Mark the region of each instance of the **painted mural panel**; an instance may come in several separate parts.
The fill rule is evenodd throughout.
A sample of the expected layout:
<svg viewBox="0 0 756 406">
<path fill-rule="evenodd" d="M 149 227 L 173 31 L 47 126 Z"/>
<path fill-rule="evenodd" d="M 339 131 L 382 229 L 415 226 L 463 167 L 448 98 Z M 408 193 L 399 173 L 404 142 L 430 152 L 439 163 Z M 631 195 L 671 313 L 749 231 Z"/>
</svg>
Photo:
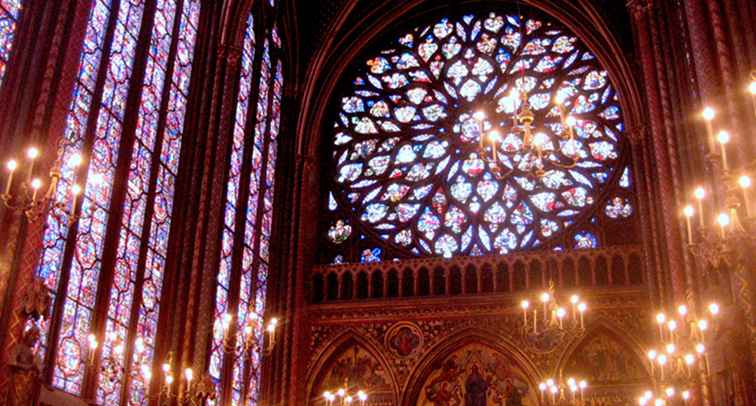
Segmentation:
<svg viewBox="0 0 756 406">
<path fill-rule="evenodd" d="M 503 406 L 536 405 L 535 389 L 528 382 L 522 369 L 510 358 L 486 346 L 479 344 L 470 344 L 456 351 L 437 364 L 422 386 L 417 405 L 423 406 Z"/>
<path fill-rule="evenodd" d="M 391 384 L 392 380 L 382 363 L 357 343 L 351 343 L 341 347 L 345 348 L 331 359 L 322 370 L 326 372 L 313 388 L 312 403 L 316 405 L 324 405 L 328 403 L 323 399 L 322 394 L 327 391 L 335 392 L 343 388 L 349 393 L 353 394 L 360 390 L 367 392 L 369 396 L 368 402 L 371 406 L 382 405 L 395 405 L 393 390 Z"/>
</svg>

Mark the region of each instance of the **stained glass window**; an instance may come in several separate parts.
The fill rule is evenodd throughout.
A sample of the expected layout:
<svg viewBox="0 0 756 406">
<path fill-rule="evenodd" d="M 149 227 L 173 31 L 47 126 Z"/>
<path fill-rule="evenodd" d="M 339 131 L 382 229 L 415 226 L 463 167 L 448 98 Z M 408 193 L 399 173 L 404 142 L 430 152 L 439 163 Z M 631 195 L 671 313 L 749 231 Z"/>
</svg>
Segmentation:
<svg viewBox="0 0 756 406">
<path fill-rule="evenodd" d="M 254 23 L 250 15 L 242 49 L 240 79 L 236 108 L 236 116 L 228 177 L 222 251 L 217 283 L 213 337 L 209 372 L 216 382 L 217 398 L 210 404 L 257 404 L 260 377 L 261 347 L 252 345 L 252 351 L 242 351 L 244 344 L 256 343 L 264 345 L 265 304 L 267 295 L 268 259 L 272 220 L 274 181 L 283 81 L 283 70 L 280 55 L 281 40 L 276 28 Z M 225 352 L 224 343 L 231 334 L 228 329 L 236 334 L 232 336 L 238 353 Z M 225 379 L 231 379 L 231 384 L 226 393 L 219 384 Z M 234 235 L 243 235 L 242 241 L 236 241 L 240 248 L 236 250 Z M 236 286 L 238 281 L 238 292 L 231 291 L 230 286 Z M 261 40 L 260 44 L 255 43 L 256 34 Z M 234 255 L 240 255 L 237 262 Z"/>
<path fill-rule="evenodd" d="M 569 30 L 546 18 L 532 18 L 493 13 L 481 13 L 441 19 L 407 32 L 356 65 L 345 93 L 336 101 L 338 111 L 332 125 L 332 185 L 325 204 L 329 213 L 323 225 L 327 248 L 322 261 L 370 262 L 385 259 L 430 255 L 443 256 L 501 254 L 519 250 L 575 245 L 573 230 L 598 210 L 604 210 L 609 220 L 628 217 L 633 213 L 630 195 L 608 196 L 618 185 L 630 188 L 625 162 L 629 159 L 618 95 L 596 56 Z M 524 102 L 510 96 L 524 93 L 536 126 L 534 141 L 526 140 L 523 132 L 513 130 L 513 114 Z M 494 128 L 502 135 L 493 160 L 484 156 L 484 135 Z M 600 246 L 597 237 L 580 234 L 580 248 Z M 563 113 L 575 119 L 574 138 L 567 139 Z M 536 141 L 546 153 L 537 154 L 523 145 Z M 564 157 L 572 157 L 573 163 L 566 165 Z M 484 120 L 474 113 L 486 111 Z M 557 99 L 566 111 L 560 112 Z"/>
<path fill-rule="evenodd" d="M 10 59 L 16 33 L 17 26 L 20 16 L 22 10 L 23 0 L 4 0 L 0 2 L 0 84 L 2 84 L 7 68 Z"/>
<path fill-rule="evenodd" d="M 53 384 L 70 393 L 81 394 L 89 334 L 100 336 L 102 371 L 108 371 L 108 379 L 98 379 L 97 400 L 104 404 L 146 404 L 147 380 L 141 367 L 152 364 L 169 231 L 173 206 L 174 185 L 178 167 L 192 56 L 199 18 L 200 2 L 196 0 L 159 0 L 152 21 L 143 20 L 145 3 L 139 0 L 106 1 L 96 0 L 91 9 L 66 129 L 59 151 L 63 163 L 77 154 L 87 157 L 84 171 L 78 172 L 67 164 L 62 166 L 65 181 L 58 191 L 58 201 L 65 202 L 73 181 L 84 184 L 78 227 L 69 229 L 67 217 L 54 213 L 49 216 L 44 237 L 44 251 L 38 270 L 63 310 L 52 318 L 61 322 L 57 331 L 49 331 L 49 326 L 43 326 L 45 349 L 54 351 Z M 141 91 L 133 145 L 125 142 L 123 122 L 130 93 Z M 108 301 L 104 305 L 107 315 L 104 328 L 92 325 L 98 298 L 98 289 L 108 269 L 112 269 Z M 128 176 L 124 195 L 113 194 L 116 166 L 121 159 L 128 159 Z M 130 87 L 135 59 L 142 57 L 147 59 L 141 88 Z M 106 240 L 117 242 L 112 268 L 104 264 Z M 150 46 L 143 50 L 137 49 L 137 39 L 143 29 L 150 29 Z M 114 207 L 123 208 L 117 225 L 108 219 Z M 106 42 L 107 30 L 112 30 L 112 41 Z M 93 99 L 99 88 L 102 95 L 99 100 Z"/>
</svg>

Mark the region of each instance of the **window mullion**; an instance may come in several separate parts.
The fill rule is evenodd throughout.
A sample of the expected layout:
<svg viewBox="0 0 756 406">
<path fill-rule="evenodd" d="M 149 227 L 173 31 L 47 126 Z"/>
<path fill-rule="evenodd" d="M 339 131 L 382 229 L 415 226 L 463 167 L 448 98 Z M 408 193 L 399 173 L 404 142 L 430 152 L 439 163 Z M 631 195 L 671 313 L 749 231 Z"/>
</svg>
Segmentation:
<svg viewBox="0 0 756 406">
<path fill-rule="evenodd" d="M 56 298 L 53 308 L 47 343 L 48 349 L 46 353 L 44 381 L 48 384 L 52 383 L 58 347 L 59 331 L 66 299 L 66 293 L 70 279 L 70 273 L 78 232 L 78 220 L 70 226 L 66 237 L 66 241 L 61 266 L 60 279 L 56 288 Z M 92 151 L 95 139 L 96 125 L 101 107 L 99 101 L 102 97 L 107 74 L 115 28 L 118 18 L 118 11 L 121 0 L 114 0 L 111 4 L 109 19 L 104 39 L 101 59 L 99 63 L 96 82 L 92 95 L 92 102 L 87 116 L 86 129 L 82 151 Z M 90 163 L 88 159 L 76 172 L 76 179 L 85 179 L 89 170 Z M 91 0 L 90 7 L 94 8 L 98 0 Z M 80 204 L 75 215 L 80 215 L 82 208 Z"/>
<path fill-rule="evenodd" d="M 177 0 L 172 30 L 173 33 L 163 85 L 159 110 L 159 115 L 155 142 L 152 155 L 153 159 L 151 165 L 149 179 L 149 187 L 145 206 L 144 219 L 141 232 L 141 237 L 134 292 L 130 311 L 128 331 L 124 361 L 123 383 L 121 387 L 121 404 L 127 403 L 130 386 L 133 353 L 139 319 L 138 314 L 143 299 L 142 292 L 146 264 L 147 252 L 149 248 L 150 234 L 155 201 L 158 176 L 161 163 L 160 159 L 165 133 L 167 110 L 170 99 L 170 94 L 173 84 L 172 78 L 175 66 L 182 16 L 183 8 L 189 0 Z M 151 367 L 156 367 L 158 361 L 154 356 Z"/>
</svg>

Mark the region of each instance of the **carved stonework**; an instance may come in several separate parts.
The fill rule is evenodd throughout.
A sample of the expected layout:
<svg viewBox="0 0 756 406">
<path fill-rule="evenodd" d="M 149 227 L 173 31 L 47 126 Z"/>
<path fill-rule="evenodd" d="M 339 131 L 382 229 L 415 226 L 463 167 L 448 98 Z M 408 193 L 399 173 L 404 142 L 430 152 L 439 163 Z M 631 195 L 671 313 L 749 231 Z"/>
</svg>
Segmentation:
<svg viewBox="0 0 756 406">
<path fill-rule="evenodd" d="M 328 363 L 322 364 L 318 361 L 343 345 L 345 335 L 355 336 L 374 346 L 374 350 L 382 356 L 401 393 L 402 404 L 416 404 L 406 397 L 420 391 L 418 379 L 426 379 L 428 372 L 422 369 L 433 363 L 439 353 L 449 354 L 446 348 L 449 343 L 460 342 L 461 348 L 473 341 L 485 346 L 508 348 L 510 353 L 502 356 L 523 361 L 532 369 L 531 383 L 559 375 L 559 370 L 579 372 L 577 366 L 592 365 L 604 357 L 622 355 L 621 361 L 611 373 L 630 376 L 637 385 L 619 387 L 603 376 L 587 377 L 588 381 L 600 383 L 593 394 L 599 396 L 595 404 L 614 404 L 611 399 L 634 399 L 645 377 L 642 362 L 637 358 L 649 334 L 650 324 L 646 322 L 649 309 L 641 291 L 630 290 L 588 295 L 582 292 L 589 304 L 585 330 L 563 330 L 533 337 L 529 329 L 523 329 L 523 318 L 516 304 L 518 299 L 510 296 L 461 296 L 457 299 L 443 301 L 407 299 L 396 299 L 389 305 L 382 301 L 369 303 L 313 306 L 308 317 L 312 322 L 309 349 L 308 371 L 311 378 L 321 376 L 328 371 Z M 573 359 L 579 353 L 592 359 Z M 439 387 L 440 397 L 445 398 L 444 390 Z M 611 341 L 614 337 L 623 337 L 623 340 Z M 426 404 L 433 404 L 426 394 Z M 452 348 L 451 353 L 460 350 Z"/>
</svg>

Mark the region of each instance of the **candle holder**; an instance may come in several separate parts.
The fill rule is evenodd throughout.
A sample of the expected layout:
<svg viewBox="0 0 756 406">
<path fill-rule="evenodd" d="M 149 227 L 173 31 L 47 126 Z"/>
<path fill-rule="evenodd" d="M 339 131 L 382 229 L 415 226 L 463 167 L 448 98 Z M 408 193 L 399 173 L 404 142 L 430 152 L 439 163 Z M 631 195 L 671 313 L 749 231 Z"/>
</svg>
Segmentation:
<svg viewBox="0 0 756 406">
<path fill-rule="evenodd" d="M 256 337 L 255 332 L 260 326 L 261 320 L 255 315 L 247 319 L 242 329 L 241 340 L 238 340 L 231 328 L 235 316 L 227 313 L 223 315 L 222 323 L 224 331 L 224 348 L 227 353 L 233 353 L 237 357 L 241 357 L 253 350 L 253 352 L 259 351 L 262 355 L 267 356 L 271 354 L 276 344 L 277 340 L 276 331 L 279 324 L 278 318 L 272 317 L 265 326 L 265 335 L 262 337 Z M 267 336 L 267 341 L 264 337 Z"/>
<path fill-rule="evenodd" d="M 540 398 L 541 404 L 548 405 L 569 405 L 582 406 L 588 404 L 585 400 L 585 393 L 588 387 L 587 381 L 583 379 L 569 377 L 565 380 L 557 380 L 549 378 L 539 383 L 538 387 L 540 394 Z"/>
<path fill-rule="evenodd" d="M 58 167 L 60 166 L 58 162 L 53 163 L 53 168 L 46 179 L 36 177 L 34 172 L 35 164 L 40 155 L 40 151 L 35 147 L 29 147 L 26 151 L 26 156 L 28 160 L 28 167 L 25 178 L 21 183 L 18 189 L 19 193 L 13 194 L 13 187 L 17 172 L 22 171 L 19 162 L 11 158 L 6 164 L 7 175 L 4 189 L 0 199 L 5 207 L 11 210 L 24 213 L 29 222 L 35 222 L 49 209 L 59 215 L 65 214 L 70 225 L 78 219 L 76 208 L 82 189 L 78 184 L 72 184 L 66 200 L 70 199 L 72 203 L 70 212 L 68 211 L 66 201 L 57 201 L 56 196 L 62 175 Z M 81 165 L 82 159 L 80 155 L 74 155 L 69 163 L 70 168 L 76 168 Z"/>
<path fill-rule="evenodd" d="M 534 125 L 535 117 L 531 107 L 527 92 L 521 92 L 514 88 L 509 96 L 505 97 L 504 105 L 508 105 L 513 112 L 510 119 L 512 126 L 508 131 L 522 137 L 522 145 L 518 151 L 524 155 L 535 154 L 535 159 L 528 169 L 531 175 L 540 178 L 545 175 L 544 156 L 548 154 L 548 164 L 563 169 L 570 169 L 575 167 L 579 157 L 575 155 L 557 154 L 554 150 L 551 138 L 544 132 L 538 131 Z M 499 158 L 499 143 L 503 140 L 499 130 L 493 129 L 485 133 L 492 125 L 486 121 L 487 117 L 485 111 L 479 110 L 472 116 L 477 121 L 480 141 L 479 146 L 479 156 L 490 165 L 492 174 L 499 180 L 509 177 L 514 171 L 516 167 L 502 168 Z M 578 120 L 566 114 L 564 97 L 557 96 L 554 102 L 564 129 L 560 137 L 567 142 L 574 142 L 574 127 L 578 124 Z"/>
<path fill-rule="evenodd" d="M 546 290 L 537 295 L 536 299 L 532 300 L 525 299 L 520 302 L 523 318 L 522 328 L 525 333 L 534 335 L 545 334 L 556 331 L 568 332 L 573 331 L 579 333 L 585 331 L 585 314 L 588 308 L 587 303 L 581 300 L 580 295 L 574 294 L 569 297 L 569 306 L 560 306 L 554 283 L 551 279 Z"/>
<path fill-rule="evenodd" d="M 727 146 L 732 138 L 730 133 L 722 129 L 714 134 L 714 125 L 717 113 L 714 108 L 707 106 L 702 111 L 701 116 L 705 125 L 710 154 L 705 157 L 715 177 L 713 182 L 716 186 L 711 194 L 716 198 L 716 205 L 723 208 L 706 213 L 703 202 L 709 194 L 701 185 L 694 189 L 693 196 L 696 201 L 696 206 L 688 204 L 682 210 L 686 225 L 687 246 L 691 255 L 702 265 L 708 265 L 717 270 L 749 261 L 756 246 L 756 235 L 752 232 L 756 222 L 751 212 L 752 174 L 756 171 L 756 160 L 737 168 L 733 168 L 727 157 Z M 756 76 L 753 76 L 749 89 L 756 103 Z M 698 217 L 698 226 L 696 231 L 692 225 L 693 217 Z"/>
<path fill-rule="evenodd" d="M 323 404 L 326 406 L 349 406 L 353 405 L 364 406 L 367 404 L 368 396 L 368 391 L 363 389 L 350 388 L 345 384 L 344 386 L 333 391 L 329 390 L 325 391 L 322 396 Z"/>
<path fill-rule="evenodd" d="M 689 389 L 678 390 L 677 388 L 691 388 L 700 382 L 702 375 L 704 380 L 703 385 L 707 385 L 709 374 L 709 364 L 706 346 L 710 337 L 716 336 L 719 327 L 720 305 L 713 301 L 706 308 L 707 318 L 697 316 L 691 312 L 685 304 L 678 305 L 675 313 L 658 312 L 654 317 L 658 332 L 659 341 L 655 347 L 647 351 L 647 360 L 651 374 L 653 388 L 645 391 L 638 399 L 639 404 L 643 405 L 660 404 L 681 400 L 685 403 L 692 397 Z M 657 403 L 659 399 L 664 403 Z"/>
</svg>

